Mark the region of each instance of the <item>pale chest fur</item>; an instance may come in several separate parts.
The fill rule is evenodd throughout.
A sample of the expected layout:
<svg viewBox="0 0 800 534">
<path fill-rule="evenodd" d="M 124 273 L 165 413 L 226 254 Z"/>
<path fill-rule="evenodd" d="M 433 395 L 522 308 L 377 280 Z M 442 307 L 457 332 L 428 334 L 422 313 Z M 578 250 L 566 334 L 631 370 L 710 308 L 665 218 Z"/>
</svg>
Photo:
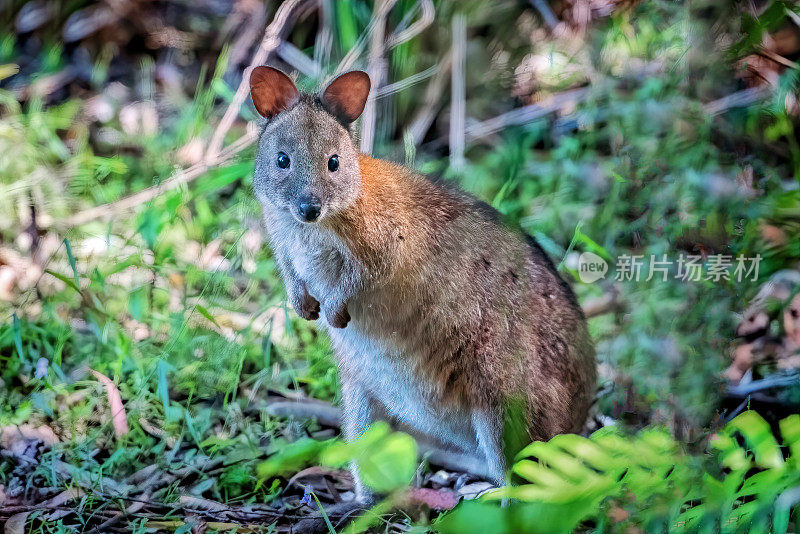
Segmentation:
<svg viewBox="0 0 800 534">
<path fill-rule="evenodd" d="M 325 301 L 328 296 L 340 293 L 344 289 L 343 285 L 358 283 L 362 269 L 358 261 L 332 232 L 318 227 L 310 227 L 294 221 L 291 217 L 265 213 L 265 224 L 274 252 L 289 263 L 300 279 L 306 283 L 310 294 L 321 301 Z"/>
<path fill-rule="evenodd" d="M 404 309 L 414 304 L 408 300 L 396 303 L 378 287 L 360 290 L 348 300 L 352 319 L 345 329 L 329 328 L 324 318 L 318 321 L 318 325 L 328 330 L 337 358 L 340 370 L 379 405 L 373 408 L 381 410 L 422 434 L 428 435 L 467 451 L 477 446 L 471 424 L 470 414 L 458 407 L 444 406 L 438 394 L 428 381 L 419 375 L 414 363 L 423 355 L 409 354 L 406 344 L 385 324 L 375 324 L 374 317 L 389 317 L 408 314 Z M 344 244 L 332 233 L 318 227 L 307 227 L 287 221 L 271 220 L 268 214 L 265 219 L 273 249 L 289 261 L 300 279 L 306 283 L 310 294 L 322 302 L 330 295 L 340 294 L 345 289 L 342 284 L 362 284 L 361 273 L 363 268 Z"/>
<path fill-rule="evenodd" d="M 348 374 L 348 379 L 362 388 L 368 397 L 381 404 L 375 407 L 421 434 L 432 437 L 445 444 L 451 444 L 469 453 L 477 446 L 471 420 L 471 414 L 459 407 L 444 405 L 430 382 L 419 376 L 414 364 L 420 356 L 406 353 L 397 348 L 391 336 L 379 337 L 372 332 L 365 331 L 363 323 L 354 322 L 345 329 L 329 329 L 329 334 L 336 351 L 340 372 Z"/>
</svg>

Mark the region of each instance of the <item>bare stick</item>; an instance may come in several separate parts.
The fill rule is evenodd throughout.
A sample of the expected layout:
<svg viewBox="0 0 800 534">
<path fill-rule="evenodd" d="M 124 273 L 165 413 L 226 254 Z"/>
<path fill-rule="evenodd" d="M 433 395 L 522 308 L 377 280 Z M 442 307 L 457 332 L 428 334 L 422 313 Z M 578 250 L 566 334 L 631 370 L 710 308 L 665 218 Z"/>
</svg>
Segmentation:
<svg viewBox="0 0 800 534">
<path fill-rule="evenodd" d="M 336 428 L 340 428 L 342 415 L 340 409 L 324 402 L 302 401 L 280 401 L 267 404 L 267 412 L 276 417 L 293 417 L 303 419 L 315 419 L 323 425 Z"/>
<path fill-rule="evenodd" d="M 81 225 L 97 219 L 103 219 L 124 213 L 159 196 L 164 193 L 196 179 L 205 173 L 212 166 L 202 162 L 178 172 L 159 184 L 143 190 L 117 201 L 97 206 L 75 214 L 60 222 L 54 220 L 52 224 L 68 228 Z M 257 134 L 254 128 L 250 128 L 247 134 L 232 143 L 216 157 L 215 164 L 219 165 L 228 161 L 255 141 Z"/>
<path fill-rule="evenodd" d="M 579 88 L 553 95 L 546 103 L 532 104 L 515 109 L 492 118 L 470 126 L 466 130 L 467 140 L 472 141 L 486 137 L 509 126 L 524 124 L 558 111 L 566 106 L 574 104 L 584 99 L 588 93 L 588 88 Z"/>
<path fill-rule="evenodd" d="M 558 19 L 553 12 L 548 4 L 545 0 L 531 0 L 531 3 L 536 10 L 540 13 L 544 21 L 551 31 L 555 30 L 559 23 Z"/>
<path fill-rule="evenodd" d="M 619 296 L 618 291 L 614 290 L 594 299 L 587 300 L 582 307 L 585 315 L 587 319 L 600 316 L 616 310 L 620 308 Z"/>
<path fill-rule="evenodd" d="M 414 145 L 419 145 L 432 124 L 441 105 L 449 73 L 452 63 L 452 54 L 449 52 L 442 60 L 438 70 L 427 87 L 423 96 L 423 106 L 418 110 L 411 123 L 407 131 L 413 141 Z"/>
<path fill-rule="evenodd" d="M 370 24 L 371 28 L 369 35 L 369 54 L 367 71 L 370 77 L 373 91 L 378 91 L 385 81 L 386 68 L 384 54 L 385 50 L 384 45 L 385 37 L 386 17 L 397 0 L 376 0 L 373 16 L 373 20 Z M 368 154 L 372 152 L 374 141 L 377 115 L 376 111 L 377 105 L 374 98 L 368 101 L 362 114 L 360 148 L 361 152 Z"/>
<path fill-rule="evenodd" d="M 389 84 L 374 92 L 370 96 L 370 98 L 377 99 L 399 92 L 436 74 L 441 66 L 438 65 L 434 65 L 425 70 L 393 83 Z"/>
<path fill-rule="evenodd" d="M 723 113 L 730 109 L 738 107 L 745 107 L 765 99 L 772 92 L 767 86 L 757 86 L 733 93 L 705 105 L 706 111 L 712 115 L 718 115 Z"/>
<path fill-rule="evenodd" d="M 314 47 L 314 61 L 319 65 L 328 65 L 330 60 L 331 51 L 333 44 L 333 37 L 332 24 L 334 5 L 332 0 L 319 0 L 320 17 L 319 30 L 316 35 Z"/>
<path fill-rule="evenodd" d="M 282 41 L 277 50 L 277 54 L 287 63 L 306 76 L 315 77 L 319 76 L 322 70 L 319 64 L 313 59 L 309 57 L 299 49 L 287 41 Z"/>
<path fill-rule="evenodd" d="M 422 10 L 422 14 L 419 20 L 413 23 L 409 27 L 397 32 L 397 31 L 388 37 L 384 46 L 384 53 L 411 39 L 423 31 L 434 20 L 434 12 L 432 0 L 422 0 L 416 5 L 421 5 Z M 364 32 L 338 65 L 333 74 L 339 74 L 352 68 L 361 55 L 366 44 L 366 37 L 371 36 L 375 26 L 381 21 L 373 15 Z M 389 0 L 387 13 L 396 2 L 398 0 Z"/>
<path fill-rule="evenodd" d="M 244 71 L 242 80 L 231 102 L 216 129 L 208 146 L 205 157 L 205 165 L 214 165 L 222 147 L 225 136 L 232 126 L 239 113 L 241 106 L 249 94 L 249 75 L 253 68 L 266 62 L 269 58 L 278 48 L 282 41 L 282 37 L 298 7 L 304 4 L 308 0 L 285 0 L 279 7 L 273 20 L 267 28 L 264 36 L 256 52 L 253 56 L 249 67 Z"/>
<path fill-rule="evenodd" d="M 730 385 L 727 388 L 728 394 L 738 396 L 747 395 L 756 392 L 777 387 L 786 387 L 800 384 L 800 373 L 794 373 L 785 375 L 776 375 L 760 380 L 753 381 L 746 384 Z"/>
<path fill-rule="evenodd" d="M 230 48 L 230 54 L 228 64 L 228 71 L 239 67 L 246 59 L 247 54 L 254 43 L 258 41 L 267 18 L 266 6 L 260 2 L 246 3 L 242 2 L 242 11 L 236 13 L 240 19 L 245 19 L 245 23 L 233 42 Z M 235 22 L 234 25 L 239 24 Z"/>
<path fill-rule="evenodd" d="M 449 131 L 450 159 L 451 167 L 458 169 L 464 167 L 465 133 L 465 101 L 466 97 L 465 80 L 466 42 L 466 16 L 462 13 L 457 13 L 452 20 L 452 59 L 451 82 L 450 126 Z"/>
<path fill-rule="evenodd" d="M 417 4 L 421 9 L 421 14 L 420 18 L 405 29 L 391 34 L 386 41 L 386 49 L 389 50 L 411 39 L 420 33 L 432 23 L 435 17 L 435 8 L 432 0 L 422 0 Z"/>
</svg>

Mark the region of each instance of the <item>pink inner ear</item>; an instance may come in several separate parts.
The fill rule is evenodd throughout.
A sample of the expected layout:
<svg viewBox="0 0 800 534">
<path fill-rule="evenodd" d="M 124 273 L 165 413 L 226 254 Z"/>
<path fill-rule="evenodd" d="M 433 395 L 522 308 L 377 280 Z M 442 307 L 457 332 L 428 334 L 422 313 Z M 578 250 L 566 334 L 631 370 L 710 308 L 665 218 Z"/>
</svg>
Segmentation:
<svg viewBox="0 0 800 534">
<path fill-rule="evenodd" d="M 332 113 L 347 122 L 351 122 L 358 118 L 363 111 L 369 94 L 371 83 L 368 75 L 361 71 L 351 71 L 338 77 L 330 83 L 323 93 L 321 100 L 324 106 Z"/>
<path fill-rule="evenodd" d="M 250 87 L 252 99 L 259 114 L 266 118 L 270 118 L 293 105 L 299 97 L 299 93 L 291 79 L 279 70 L 265 66 L 259 66 L 254 69 L 250 76 Z"/>
</svg>

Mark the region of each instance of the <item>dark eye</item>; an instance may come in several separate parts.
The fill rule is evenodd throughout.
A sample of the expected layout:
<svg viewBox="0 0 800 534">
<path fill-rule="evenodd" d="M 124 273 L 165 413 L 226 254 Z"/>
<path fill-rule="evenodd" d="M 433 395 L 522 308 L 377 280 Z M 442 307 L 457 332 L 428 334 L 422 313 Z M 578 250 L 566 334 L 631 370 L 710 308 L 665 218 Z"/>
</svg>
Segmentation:
<svg viewBox="0 0 800 534">
<path fill-rule="evenodd" d="M 328 163 L 328 167 L 329 171 L 334 172 L 338 170 L 339 166 L 339 164 L 338 155 L 333 155 L 329 158 Z"/>
<path fill-rule="evenodd" d="M 284 169 L 288 168 L 290 164 L 290 159 L 288 155 L 282 152 L 281 151 L 278 155 L 276 163 L 279 168 Z"/>
</svg>

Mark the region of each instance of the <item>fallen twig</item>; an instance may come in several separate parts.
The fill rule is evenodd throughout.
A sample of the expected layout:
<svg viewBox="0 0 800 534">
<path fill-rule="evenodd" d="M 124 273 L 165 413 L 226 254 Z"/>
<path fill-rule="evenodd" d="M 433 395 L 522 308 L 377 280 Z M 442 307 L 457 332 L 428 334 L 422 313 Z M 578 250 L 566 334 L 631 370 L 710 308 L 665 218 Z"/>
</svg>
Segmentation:
<svg viewBox="0 0 800 534">
<path fill-rule="evenodd" d="M 545 0 L 530 0 L 532 5 L 541 15 L 545 23 L 550 29 L 552 31 L 556 29 L 559 23 L 559 21 L 548 4 Z"/>
<path fill-rule="evenodd" d="M 465 145 L 465 124 L 466 102 L 465 73 L 466 49 L 466 16 L 462 13 L 457 13 L 452 20 L 452 48 L 451 93 L 449 135 L 450 157 L 450 166 L 456 169 L 463 168 L 465 161 L 464 157 Z"/>
<path fill-rule="evenodd" d="M 422 140 L 432 124 L 441 105 L 450 70 L 452 65 L 452 53 L 448 52 L 442 60 L 438 70 L 428 85 L 423 96 L 423 104 L 412 119 L 407 131 L 415 146 L 419 144 Z"/>
<path fill-rule="evenodd" d="M 385 37 L 386 21 L 389 13 L 397 0 L 377 0 L 375 6 L 370 24 L 369 37 L 369 51 L 367 71 L 372 85 L 372 92 L 379 90 L 385 81 L 387 67 L 385 59 Z M 364 153 L 371 153 L 374 142 L 377 117 L 377 103 L 374 98 L 368 100 L 363 111 L 361 121 L 360 150 Z"/>
<path fill-rule="evenodd" d="M 315 419 L 323 425 L 338 428 L 341 423 L 341 409 L 324 402 L 300 401 L 280 401 L 267 404 L 267 412 L 276 417 L 293 417 L 303 419 Z"/>
<path fill-rule="evenodd" d="M 582 307 L 585 315 L 587 319 L 600 316 L 617 310 L 621 307 L 621 303 L 619 299 L 619 293 L 615 288 L 610 291 L 602 295 L 602 296 L 587 300 Z"/>
<path fill-rule="evenodd" d="M 793 373 L 785 375 L 775 375 L 759 380 L 752 381 L 745 384 L 728 385 L 727 390 L 728 394 L 736 396 L 741 396 L 772 388 L 800 385 L 800 373 Z"/>
<path fill-rule="evenodd" d="M 198 163 L 176 173 L 159 184 L 143 190 L 116 201 L 91 208 L 68 217 L 61 222 L 53 221 L 53 225 L 69 228 L 82 225 L 97 219 L 104 219 L 122 214 L 159 196 L 164 193 L 196 179 L 201 176 L 213 166 L 220 165 L 229 161 L 237 154 L 252 144 L 258 135 L 255 129 L 251 127 L 246 134 L 232 143 L 215 158 L 214 165 L 210 165 L 205 162 Z"/>
<path fill-rule="evenodd" d="M 217 164 L 225 136 L 233 125 L 241 107 L 249 93 L 249 74 L 253 68 L 266 62 L 269 58 L 279 47 L 282 41 L 282 36 L 287 29 L 298 8 L 309 0 L 288 0 L 280 4 L 273 20 L 267 28 L 264 37 L 252 58 L 249 67 L 244 71 L 241 82 L 212 137 L 205 155 L 205 165 Z"/>
</svg>

